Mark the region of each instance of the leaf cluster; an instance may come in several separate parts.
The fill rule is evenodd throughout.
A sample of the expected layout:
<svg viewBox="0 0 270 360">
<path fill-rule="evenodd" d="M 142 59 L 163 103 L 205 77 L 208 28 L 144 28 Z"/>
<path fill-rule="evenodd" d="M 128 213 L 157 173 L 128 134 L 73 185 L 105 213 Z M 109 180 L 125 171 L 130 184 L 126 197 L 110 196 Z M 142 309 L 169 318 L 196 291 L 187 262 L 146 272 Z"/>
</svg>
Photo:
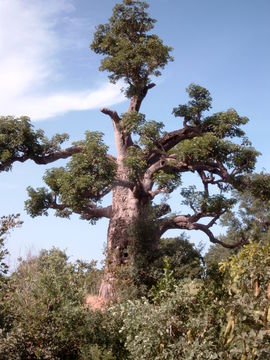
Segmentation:
<svg viewBox="0 0 270 360">
<path fill-rule="evenodd" d="M 75 144 L 82 146 L 83 150 L 79 153 L 74 155 L 68 163 L 66 167 L 54 168 L 46 171 L 44 180 L 50 190 L 43 188 L 34 189 L 29 186 L 28 191 L 30 199 L 25 202 L 26 209 L 30 215 L 34 217 L 43 214 L 47 215 L 48 208 L 55 208 L 57 211 L 56 215 L 64 217 L 68 217 L 73 212 L 82 213 L 88 209 L 92 204 L 97 204 L 101 199 L 105 195 L 111 190 L 112 183 L 114 179 L 116 168 L 114 160 L 107 156 L 108 147 L 102 142 L 102 134 L 98 132 L 87 132 L 85 140 Z"/>
<path fill-rule="evenodd" d="M 136 129 L 134 128 L 134 132 L 139 135 L 139 139 L 134 145 L 129 147 L 126 154 L 124 161 L 125 166 L 129 169 L 129 176 L 131 180 L 138 180 L 144 173 L 147 167 L 147 160 L 150 153 L 156 150 L 160 151 L 159 141 L 162 135 L 162 129 L 164 126 L 164 124 L 153 120 L 145 122 L 145 117 L 140 116 L 135 123 L 136 125 Z M 128 119 L 134 116 L 132 112 Z M 139 120 L 143 118 L 143 121 Z"/>
<path fill-rule="evenodd" d="M 149 75 L 160 76 L 160 71 L 172 58 L 169 54 L 171 48 L 164 45 L 162 41 L 157 35 L 149 34 L 154 26 L 155 20 L 150 17 L 146 11 L 148 4 L 139 0 L 123 0 L 123 2 L 115 6 L 113 10 L 113 14 L 108 23 L 97 27 L 91 47 L 94 52 L 105 56 L 101 63 L 100 70 L 110 72 L 110 81 L 115 82 L 120 79 L 123 79 L 128 85 L 126 92 L 128 98 L 135 95 L 140 96 L 146 87 L 150 82 Z"/>
<path fill-rule="evenodd" d="M 68 134 L 57 134 L 50 139 L 45 136 L 43 130 L 34 130 L 29 118 L 29 117 L 24 116 L 17 118 L 10 116 L 2 116 L 0 119 L 0 164 L 4 171 L 10 170 L 13 162 L 25 158 L 34 159 L 44 155 L 48 155 L 60 149 L 61 144 L 68 139 Z"/>
<path fill-rule="evenodd" d="M 190 207 L 195 213 L 199 212 L 213 214 L 220 214 L 224 211 L 229 209 L 236 203 L 235 199 L 231 198 L 227 198 L 221 194 L 210 195 L 206 195 L 204 191 L 196 191 L 196 186 L 192 185 L 187 188 L 182 188 L 181 194 L 184 199 L 182 202 L 182 204 Z"/>
<path fill-rule="evenodd" d="M 209 110 L 211 106 L 212 99 L 208 90 L 196 84 L 192 83 L 186 90 L 190 98 L 189 102 L 185 105 L 180 105 L 173 109 L 173 114 L 177 117 L 184 117 L 185 121 L 185 124 L 189 124 L 193 126 L 199 125 L 201 122 L 201 118 L 202 112 Z"/>
<path fill-rule="evenodd" d="M 8 250 L 5 248 L 4 243 L 6 237 L 13 228 L 21 226 L 22 222 L 19 217 L 19 214 L 11 214 L 13 215 L 3 216 L 0 219 L 0 281 L 2 277 L 2 276 L 6 274 L 8 270 L 8 266 L 5 261 L 5 258 L 8 254 Z"/>
</svg>

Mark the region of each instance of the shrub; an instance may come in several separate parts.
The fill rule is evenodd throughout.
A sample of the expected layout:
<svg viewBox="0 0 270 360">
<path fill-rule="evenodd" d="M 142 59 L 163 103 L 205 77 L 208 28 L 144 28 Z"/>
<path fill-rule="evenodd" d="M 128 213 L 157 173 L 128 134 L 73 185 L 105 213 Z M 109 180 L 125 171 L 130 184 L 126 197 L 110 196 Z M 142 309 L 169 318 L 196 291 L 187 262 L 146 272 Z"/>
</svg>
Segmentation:
<svg viewBox="0 0 270 360">
<path fill-rule="evenodd" d="M 2 301 L 4 305 L 5 325 L 1 337 L 0 351 L 1 359 L 75 359 L 78 355 L 85 336 L 85 326 L 87 311 L 84 306 L 85 284 L 88 269 L 80 262 L 74 264 L 70 263 L 65 253 L 55 248 L 50 251 L 42 251 L 39 257 L 33 257 L 21 262 L 16 272 L 12 275 L 7 283 Z"/>
</svg>

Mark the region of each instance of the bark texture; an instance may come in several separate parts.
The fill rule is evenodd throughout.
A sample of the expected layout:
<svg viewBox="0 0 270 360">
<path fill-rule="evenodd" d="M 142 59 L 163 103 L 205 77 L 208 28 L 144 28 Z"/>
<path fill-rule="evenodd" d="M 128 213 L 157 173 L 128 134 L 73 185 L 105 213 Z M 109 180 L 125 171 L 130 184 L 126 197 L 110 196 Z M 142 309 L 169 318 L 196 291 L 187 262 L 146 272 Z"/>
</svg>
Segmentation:
<svg viewBox="0 0 270 360">
<path fill-rule="evenodd" d="M 126 135 L 121 128 L 121 119 L 117 113 L 108 109 L 101 109 L 103 113 L 109 115 L 113 123 L 114 133 L 117 155 L 117 165 L 116 184 L 113 190 L 111 213 L 107 238 L 107 255 L 104 275 L 99 293 L 99 296 L 106 300 L 110 300 L 116 296 L 114 292 L 116 278 L 116 274 L 121 266 L 126 264 L 131 261 L 131 256 L 129 250 L 133 240 L 132 227 L 141 214 L 143 209 L 151 202 L 148 196 L 145 197 L 138 193 L 138 184 L 131 183 L 129 177 L 129 172 L 124 163 L 124 160 L 129 146 L 134 145 L 130 135 Z M 146 89 L 142 97 L 135 97 L 131 98 L 128 113 L 134 111 L 139 111 L 141 103 L 147 92 Z"/>
</svg>

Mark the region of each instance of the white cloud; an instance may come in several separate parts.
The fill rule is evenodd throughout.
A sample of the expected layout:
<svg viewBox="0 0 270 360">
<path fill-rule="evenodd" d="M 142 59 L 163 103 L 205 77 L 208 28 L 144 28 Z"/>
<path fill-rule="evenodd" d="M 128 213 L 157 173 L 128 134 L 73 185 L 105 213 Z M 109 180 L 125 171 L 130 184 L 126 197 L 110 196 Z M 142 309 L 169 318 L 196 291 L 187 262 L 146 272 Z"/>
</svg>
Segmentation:
<svg viewBox="0 0 270 360">
<path fill-rule="evenodd" d="M 59 73 L 59 50 L 64 46 L 56 29 L 63 17 L 72 19 L 72 13 L 74 5 L 72 0 L 47 0 L 45 5 L 43 0 L 0 0 L 0 115 L 29 115 L 34 120 L 44 119 L 73 110 L 80 110 L 91 109 L 123 101 L 119 86 L 103 85 L 97 90 L 82 89 L 74 92 L 68 89 L 60 92 L 48 87 L 49 81 L 65 75 Z"/>
<path fill-rule="evenodd" d="M 69 111 L 93 109 L 118 103 L 124 100 L 120 90 L 120 86 L 117 86 L 110 84 L 101 87 L 100 89 L 91 91 L 82 91 L 66 93 L 59 93 L 52 95 L 37 97 L 21 98 L 16 105 L 16 114 L 11 108 L 9 112 L 17 116 L 25 114 L 33 120 L 43 120 L 57 115 L 61 115 Z"/>
</svg>

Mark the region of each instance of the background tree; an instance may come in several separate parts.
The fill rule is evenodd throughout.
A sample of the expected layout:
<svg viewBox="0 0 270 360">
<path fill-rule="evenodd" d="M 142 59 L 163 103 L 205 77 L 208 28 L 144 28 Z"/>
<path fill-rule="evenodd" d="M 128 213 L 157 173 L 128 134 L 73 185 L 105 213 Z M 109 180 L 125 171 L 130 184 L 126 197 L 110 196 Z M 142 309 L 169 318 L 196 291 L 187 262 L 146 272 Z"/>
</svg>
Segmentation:
<svg viewBox="0 0 270 360">
<path fill-rule="evenodd" d="M 244 191 L 234 191 L 233 195 L 237 201 L 237 206 L 234 208 L 226 212 L 221 219 L 221 223 L 226 229 L 226 234 L 219 237 L 223 243 L 224 242 L 239 243 L 241 238 L 245 243 L 249 243 L 250 241 L 262 244 L 269 242 L 270 236 L 270 207 L 269 174 L 263 173 L 253 174 L 244 178 Z M 204 259 L 208 269 L 213 265 L 217 267 L 220 262 L 235 254 L 239 251 L 239 248 L 231 249 L 226 249 L 218 244 L 214 244 L 209 249 Z"/>
<path fill-rule="evenodd" d="M 4 242 L 6 237 L 10 230 L 21 225 L 22 223 L 19 218 L 19 214 L 11 214 L 13 215 L 6 216 L 2 216 L 0 219 L 0 278 L 5 274 L 6 274 L 8 270 L 8 266 L 5 261 L 5 257 L 8 255 L 8 252 L 4 245 Z"/>
<path fill-rule="evenodd" d="M 240 239 L 238 243 L 226 243 L 214 236 L 211 228 L 217 221 L 234 203 L 225 193 L 234 187 L 240 188 L 244 180 L 244 176 L 254 170 L 257 153 L 246 138 L 241 126 L 247 123 L 248 119 L 240 116 L 234 109 L 209 115 L 204 114 L 211 109 L 212 99 L 208 90 L 196 84 L 191 84 L 187 90 L 190 101 L 173 109 L 174 116 L 183 118 L 183 127 L 171 132 L 164 132 L 162 123 L 147 119 L 140 111 L 141 105 L 149 90 L 156 85 L 152 81 L 172 58 L 170 54 L 171 48 L 163 44 L 160 38 L 152 33 L 155 21 L 147 13 L 148 4 L 139 0 L 125 0 L 113 8 L 113 14 L 108 23 L 97 27 L 91 47 L 98 54 L 103 55 L 100 70 L 109 72 L 109 77 L 112 82 L 123 80 L 125 84 L 125 93 L 130 102 L 128 109 L 123 115 L 105 107 L 101 111 L 111 119 L 115 137 L 116 157 L 108 153 L 108 147 L 102 142 L 102 134 L 97 132 L 87 132 L 85 140 L 76 143 L 66 150 L 61 150 L 60 145 L 67 135 L 57 135 L 49 141 L 41 131 L 33 132 L 28 119 L 2 119 L 3 139 L 1 158 L 1 165 L 3 170 L 9 169 L 13 162 L 31 159 L 38 163 L 48 163 L 61 158 L 72 157 L 66 167 L 56 168 L 47 171 L 43 179 L 49 188 L 28 189 L 30 198 L 26 203 L 26 209 L 33 216 L 47 214 L 48 209 L 55 209 L 58 216 L 68 217 L 74 212 L 92 223 L 103 217 L 110 218 L 108 233 L 106 269 L 100 292 L 101 297 L 108 297 L 112 295 L 117 267 L 133 261 L 135 255 L 130 250 L 137 232 L 132 231 L 135 225 L 144 220 L 145 226 L 141 226 L 139 239 L 144 246 L 133 247 L 135 252 L 147 247 L 149 251 L 156 251 L 161 237 L 168 229 L 199 230 L 206 234 L 211 242 L 220 244 L 228 248 L 233 248 L 241 245 L 245 239 Z M 160 203 L 157 199 L 160 194 L 168 195 L 178 188 L 182 196 L 182 206 L 176 214 L 171 212 L 170 207 L 165 200 Z M 182 185 L 181 176 L 187 172 L 196 173 L 201 180 L 202 188 L 199 192 L 194 186 L 186 187 Z M 112 191 L 112 206 L 101 207 L 102 198 Z M 10 140 L 15 141 L 14 151 L 9 145 Z"/>
</svg>

